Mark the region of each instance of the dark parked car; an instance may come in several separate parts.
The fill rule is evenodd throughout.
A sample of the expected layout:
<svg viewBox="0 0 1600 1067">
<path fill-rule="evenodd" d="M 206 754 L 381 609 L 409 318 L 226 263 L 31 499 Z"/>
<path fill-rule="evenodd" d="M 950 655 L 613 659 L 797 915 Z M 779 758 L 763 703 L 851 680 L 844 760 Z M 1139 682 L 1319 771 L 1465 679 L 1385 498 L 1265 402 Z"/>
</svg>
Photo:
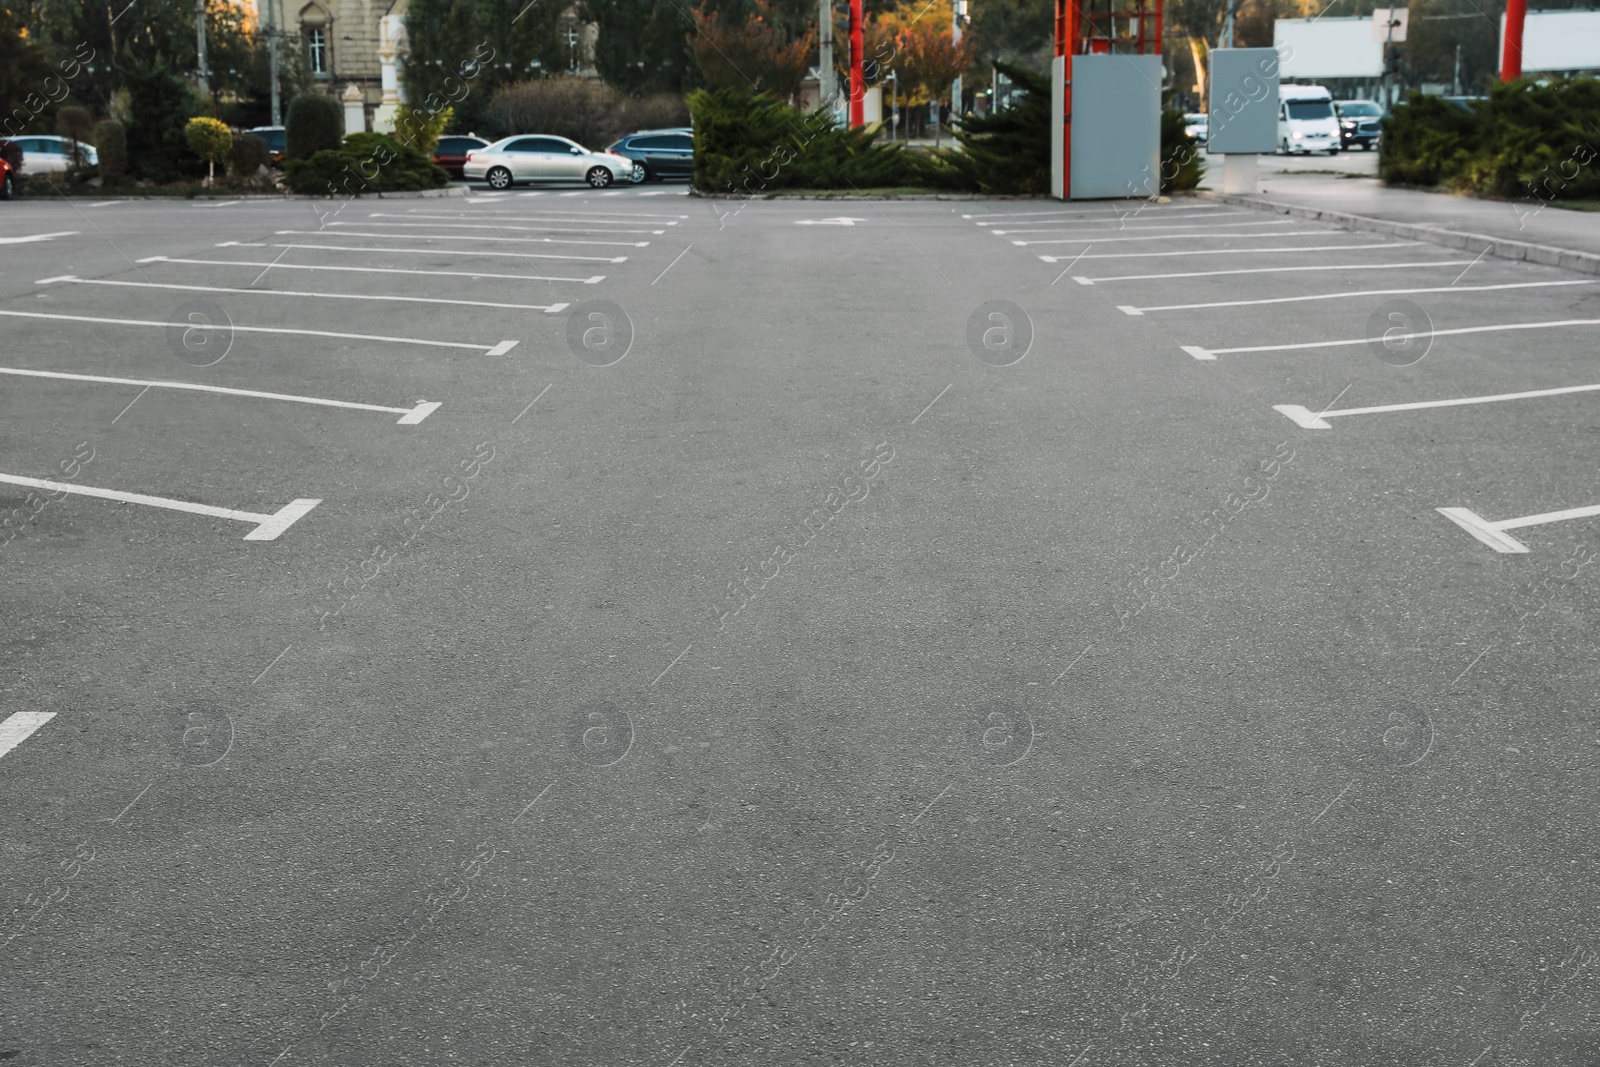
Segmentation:
<svg viewBox="0 0 1600 1067">
<path fill-rule="evenodd" d="M 1334 106 L 1339 120 L 1341 147 L 1347 150 L 1358 144 L 1365 150 L 1370 151 L 1380 140 L 1383 109 L 1373 101 L 1337 101 Z"/>
<path fill-rule="evenodd" d="M 693 137 L 690 128 L 659 129 L 628 134 L 610 146 L 608 150 L 628 158 L 634 162 L 633 179 L 636 183 L 654 179 L 678 178 L 689 179 L 693 173 Z"/>
<path fill-rule="evenodd" d="M 286 151 L 286 129 L 282 126 L 264 126 L 249 129 L 242 132 L 261 138 L 266 143 L 269 151 L 272 164 L 276 166 L 282 166 Z"/>
<path fill-rule="evenodd" d="M 433 155 L 433 162 L 457 180 L 464 180 L 463 169 L 468 152 L 488 147 L 490 143 L 478 137 L 453 135 L 441 137 Z"/>
<path fill-rule="evenodd" d="M 0 138 L 0 200 L 9 200 L 14 197 L 16 189 L 16 176 L 20 173 L 22 154 L 19 148 L 12 142 Z"/>
</svg>

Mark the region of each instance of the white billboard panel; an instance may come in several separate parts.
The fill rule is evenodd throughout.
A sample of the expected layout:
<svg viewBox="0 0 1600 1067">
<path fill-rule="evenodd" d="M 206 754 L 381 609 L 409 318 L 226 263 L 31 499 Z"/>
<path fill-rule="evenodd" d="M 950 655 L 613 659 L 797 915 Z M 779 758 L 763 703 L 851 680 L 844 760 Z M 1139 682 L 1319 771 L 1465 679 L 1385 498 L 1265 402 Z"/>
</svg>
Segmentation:
<svg viewBox="0 0 1600 1067">
<path fill-rule="evenodd" d="M 1524 73 L 1600 69 L 1600 11 L 1564 11 L 1530 12 L 1525 16 L 1522 66 Z M 1500 45 L 1497 49 L 1497 55 L 1503 56 L 1504 28 L 1505 22 L 1503 13 L 1500 22 Z"/>
<path fill-rule="evenodd" d="M 1277 19 L 1274 28 L 1274 45 L 1282 58 L 1281 79 L 1354 78 L 1377 78 L 1383 73 L 1383 44 L 1373 39 L 1372 18 L 1321 18 L 1311 19 Z"/>
</svg>

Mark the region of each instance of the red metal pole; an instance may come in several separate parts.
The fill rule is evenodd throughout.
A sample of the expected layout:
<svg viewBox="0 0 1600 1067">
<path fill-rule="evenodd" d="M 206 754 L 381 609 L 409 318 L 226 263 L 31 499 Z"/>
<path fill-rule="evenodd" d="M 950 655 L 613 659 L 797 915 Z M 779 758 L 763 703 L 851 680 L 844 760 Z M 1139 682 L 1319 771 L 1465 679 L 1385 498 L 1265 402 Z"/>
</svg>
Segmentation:
<svg viewBox="0 0 1600 1067">
<path fill-rule="evenodd" d="M 1526 0 L 1507 0 L 1504 43 L 1501 64 L 1501 76 L 1503 81 L 1514 81 L 1522 76 L 1522 51 L 1524 24 L 1526 11 Z"/>
<path fill-rule="evenodd" d="M 863 67 L 863 15 L 862 0 L 850 0 L 849 34 L 851 57 L 851 86 L 849 110 L 849 120 L 852 127 L 864 126 L 864 99 L 865 89 Z"/>
</svg>

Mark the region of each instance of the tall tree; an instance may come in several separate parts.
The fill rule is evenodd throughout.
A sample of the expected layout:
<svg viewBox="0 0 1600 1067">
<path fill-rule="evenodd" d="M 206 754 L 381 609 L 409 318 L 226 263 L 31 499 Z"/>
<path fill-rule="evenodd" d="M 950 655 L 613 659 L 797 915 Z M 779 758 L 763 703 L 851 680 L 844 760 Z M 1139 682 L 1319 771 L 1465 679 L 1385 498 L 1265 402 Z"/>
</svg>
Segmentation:
<svg viewBox="0 0 1600 1067">
<path fill-rule="evenodd" d="M 692 12 L 695 20 L 694 57 L 707 86 L 766 92 L 785 101 L 795 96 L 810 66 L 816 46 L 814 31 L 795 33 L 784 30 L 768 0 L 753 0 L 752 13 L 744 19 L 699 7 Z"/>
<path fill-rule="evenodd" d="M 594 57 L 597 72 L 610 84 L 631 95 L 658 92 L 685 92 L 699 84 L 690 37 L 695 24 L 676 0 L 586 0 L 582 9 L 585 18 L 598 26 Z"/>
</svg>

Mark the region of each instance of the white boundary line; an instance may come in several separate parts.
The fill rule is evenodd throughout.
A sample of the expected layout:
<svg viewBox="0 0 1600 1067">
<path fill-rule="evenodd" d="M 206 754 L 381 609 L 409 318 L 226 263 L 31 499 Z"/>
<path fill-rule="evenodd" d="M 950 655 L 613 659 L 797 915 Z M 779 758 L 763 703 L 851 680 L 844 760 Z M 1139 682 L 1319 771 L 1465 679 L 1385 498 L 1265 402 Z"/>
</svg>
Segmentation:
<svg viewBox="0 0 1600 1067">
<path fill-rule="evenodd" d="M 1058 209 L 1053 211 L 980 213 L 962 215 L 962 219 L 979 219 L 983 218 L 1041 216 L 1082 218 L 1105 217 L 1102 212 L 1094 215 L 1085 214 L 1069 215 L 1070 209 Z M 1218 212 L 1226 205 L 1157 206 L 1150 210 L 1160 213 L 1184 211 L 1203 211 Z M 980 225 L 989 225 L 986 223 L 976 223 Z"/>
<path fill-rule="evenodd" d="M 627 219 L 672 219 L 676 220 L 687 219 L 689 215 L 679 214 L 655 213 L 642 213 L 611 211 L 600 211 L 594 214 L 601 216 L 610 216 Z M 552 209 L 540 211 L 540 215 L 564 216 L 574 218 L 594 221 L 593 216 L 587 212 L 564 211 Z M 477 216 L 493 218 L 498 216 Z M 456 216 L 469 218 L 475 216 Z M 425 217 L 418 212 L 419 217 Z M 580 195 L 585 191 L 579 190 Z"/>
<path fill-rule="evenodd" d="M 148 380 L 13 368 L 0 367 L 0 374 L 97 383 L 126 385 L 208 392 L 227 395 L 287 401 L 313 405 L 402 414 L 398 425 L 416 425 L 441 406 L 440 402 L 419 401 L 413 408 L 402 408 L 287 394 L 240 389 L 174 381 Z"/>
<path fill-rule="evenodd" d="M 59 237 L 75 235 L 80 231 L 59 231 L 57 232 L 36 234 L 32 235 L 0 237 L 0 245 L 10 245 L 43 242 Z"/>
<path fill-rule="evenodd" d="M 1228 232 L 1141 234 L 1137 236 L 1109 237 L 1097 234 L 1080 237 L 1042 240 L 1011 240 L 1011 245 L 1020 246 L 1067 244 L 1090 244 L 1169 240 L 1233 238 L 1286 239 L 1304 238 L 1304 234 L 1298 231 L 1277 234 Z M 1258 249 L 1251 251 L 1265 251 Z"/>
<path fill-rule="evenodd" d="M 1218 228 L 1206 223 L 1186 224 L 1181 222 L 1171 223 L 1162 220 L 1142 219 L 1122 220 L 1108 219 L 1103 227 L 1086 227 L 1034 229 L 993 230 L 986 231 L 998 235 L 1036 234 L 1053 233 L 1097 233 L 1118 232 L 1138 222 L 1154 223 L 1160 228 L 1176 230 L 1197 230 Z M 1266 221 L 1222 223 L 1217 226 L 1257 227 L 1291 225 L 1293 220 L 1282 219 Z M 1258 212 L 1226 212 L 1222 215 L 1256 215 Z"/>
<path fill-rule="evenodd" d="M 448 271 L 419 269 L 273 263 L 268 265 L 272 270 L 297 270 L 395 274 L 419 276 L 448 277 L 461 277 L 475 279 L 487 279 L 595 284 L 604 280 L 605 275 L 597 275 L 586 278 L 554 277 L 535 275 L 516 275 L 491 273 L 480 271 Z M 136 261 L 142 264 L 158 262 L 173 264 L 207 266 L 236 266 L 259 268 L 264 265 L 255 261 L 221 261 L 159 256 L 153 256 Z"/>
<path fill-rule="evenodd" d="M 1531 550 L 1525 543 L 1504 533 L 1508 529 L 1551 523 L 1600 515 L 1600 504 L 1583 507 L 1539 514 L 1494 522 L 1485 519 L 1470 509 L 1457 507 L 1437 508 L 1438 512 L 1464 529 L 1481 542 L 1501 553 L 1526 553 Z"/>
<path fill-rule="evenodd" d="M 1210 349 L 1187 345 L 1179 347 L 1198 360 L 1214 360 L 1218 355 L 1227 354 L 1298 350 L 1371 344 L 1373 337 L 1330 341 L 1321 341 L 1290 344 Z M 1406 333 L 1403 340 L 1408 343 L 1415 338 L 1433 338 L 1445 336 L 1575 326 L 1600 326 L 1600 319 L 1572 319 L 1530 323 L 1520 323 L 1437 330 L 1425 333 Z"/>
<path fill-rule="evenodd" d="M 1411 241 L 1362 245 L 1308 246 L 1293 248 L 1249 248 L 1117 253 L 1087 255 L 1082 258 L 1088 259 L 1128 258 L 1270 253 L 1279 254 L 1294 254 L 1409 247 L 1421 243 Z M 1039 255 L 1040 259 L 1048 263 L 1055 263 L 1066 257 Z"/>
<path fill-rule="evenodd" d="M 610 230 L 587 228 L 567 229 L 545 226 L 498 225 L 490 223 L 417 222 L 396 221 L 392 222 L 369 220 L 365 222 L 348 222 L 332 221 L 327 225 L 341 227 L 354 225 L 423 228 L 483 229 L 488 230 L 505 231 L 608 235 L 614 234 L 663 235 L 666 231 L 662 229 L 634 229 Z"/>
<path fill-rule="evenodd" d="M 518 252 L 501 252 L 435 248 L 430 249 L 348 246 L 296 243 L 287 243 L 265 246 L 289 249 L 349 252 L 419 254 L 432 255 L 479 256 L 505 258 L 600 262 L 613 264 L 627 262 L 627 256 L 604 257 Z"/>
<path fill-rule="evenodd" d="M 1286 297 L 1157 306 L 1134 306 L 1120 305 L 1118 309 L 1131 316 L 1142 315 L 1149 312 L 1246 306 L 1339 299 L 1360 298 L 1382 295 L 1399 295 L 1433 293 L 1457 293 L 1558 286 L 1585 285 L 1596 284 L 1594 279 L 1492 284 L 1462 287 L 1458 286 L 1373 290 L 1360 290 Z"/>
<path fill-rule="evenodd" d="M 320 503 L 320 499 L 306 498 L 296 499 L 271 515 L 223 508 L 186 501 L 69 483 L 4 474 L 0 474 L 0 482 L 144 505 L 256 524 L 255 529 L 245 535 L 244 540 L 274 540 L 298 520 Z"/>
<path fill-rule="evenodd" d="M 393 240 L 406 239 L 423 239 L 469 241 L 552 243 L 574 244 L 592 246 L 648 247 L 649 241 L 599 241 L 542 237 L 513 237 L 470 234 L 413 234 L 375 233 L 359 231 L 343 230 L 331 234 L 327 231 L 303 231 L 283 230 L 275 231 L 275 235 L 340 236 L 355 236 Z M 323 247 L 319 246 L 296 246 L 301 247 Z"/>
<path fill-rule="evenodd" d="M 1075 281 L 1085 286 L 1108 282 L 1178 278 L 1208 277 L 1251 274 L 1316 271 L 1380 270 L 1387 269 L 1468 266 L 1473 261 L 1459 260 L 1418 262 L 1386 264 L 1320 265 L 1287 266 L 1264 268 L 1252 268 L 1212 271 L 1185 272 L 1099 277 L 1074 276 Z"/>
<path fill-rule="evenodd" d="M 1600 384 L 1585 385 L 1481 396 L 1394 404 L 1318 412 L 1313 412 L 1301 405 L 1274 405 L 1274 409 L 1306 429 L 1331 429 L 1330 425 L 1324 420 L 1333 417 L 1416 410 L 1571 394 L 1600 390 Z"/>
<path fill-rule="evenodd" d="M 581 223 L 591 226 L 678 226 L 677 220 L 651 221 L 631 219 L 555 218 L 536 216 L 496 216 L 480 212 L 469 215 L 448 215 L 393 213 L 371 213 L 370 218 L 421 219 L 432 220 L 434 224 L 457 225 L 464 226 L 468 223 L 484 225 L 486 220 L 504 219 L 511 223 L 535 223 L 569 225 Z M 638 232 L 630 230 L 598 230 L 593 232 Z M 533 229 L 548 229 L 548 226 L 540 226 Z"/>
<path fill-rule="evenodd" d="M 569 306 L 565 302 L 548 305 L 537 305 L 385 295 L 374 295 L 245 288 L 237 288 L 99 279 L 85 279 L 70 275 L 39 279 L 35 284 L 65 283 L 169 289 L 173 290 L 313 298 L 387 301 L 468 306 L 539 311 L 549 314 L 557 313 Z"/>
<path fill-rule="evenodd" d="M 36 731 L 56 716 L 55 712 L 16 712 L 0 722 L 0 757 L 4 756 L 23 742 Z"/>
<path fill-rule="evenodd" d="M 323 337 L 475 350 L 480 350 L 486 355 L 503 355 L 519 342 L 513 340 L 505 340 L 491 346 L 471 343 L 439 341 L 424 339 L 300 329 L 229 325 L 225 324 L 187 325 L 163 321 L 120 319 L 48 313 L 0 310 L 0 315 L 6 316 L 113 325 L 124 325 L 166 328 L 171 327 L 187 330 L 209 330 Z"/>
</svg>

